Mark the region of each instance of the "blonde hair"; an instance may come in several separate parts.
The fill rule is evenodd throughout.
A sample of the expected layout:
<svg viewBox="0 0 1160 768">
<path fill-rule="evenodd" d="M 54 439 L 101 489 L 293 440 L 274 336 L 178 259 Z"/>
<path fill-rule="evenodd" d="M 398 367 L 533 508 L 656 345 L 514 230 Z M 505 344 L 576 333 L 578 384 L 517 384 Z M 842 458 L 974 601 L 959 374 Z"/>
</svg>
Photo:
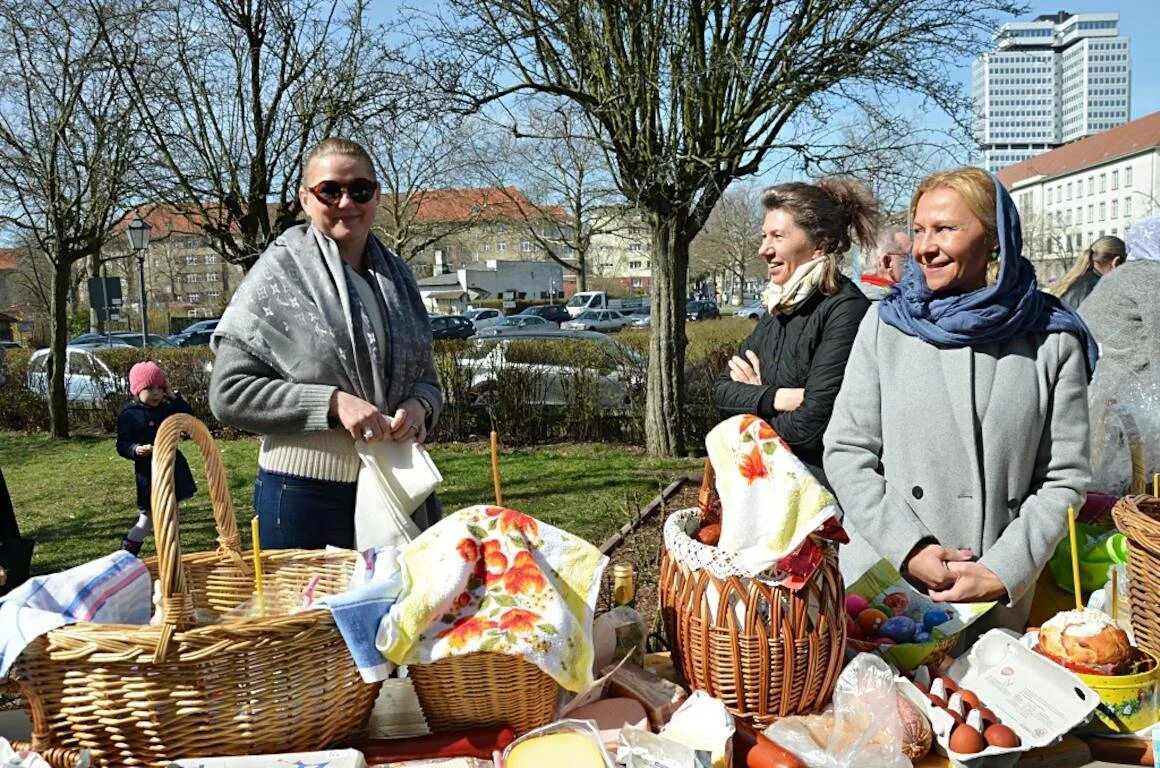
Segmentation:
<svg viewBox="0 0 1160 768">
<path fill-rule="evenodd" d="M 853 237 L 862 249 L 874 249 L 879 215 L 877 200 L 863 185 L 852 179 L 841 177 L 824 177 L 815 184 L 792 182 L 772 186 L 762 191 L 761 202 L 767 211 L 784 209 L 793 217 L 794 221 L 826 256 L 819 287 L 823 294 L 832 295 L 838 291 L 839 257 L 850 250 Z"/>
<path fill-rule="evenodd" d="M 1060 297 L 1067 293 L 1076 282 L 1088 271 L 1092 269 L 1094 261 L 1113 261 L 1117 259 L 1122 263 L 1126 257 L 1126 247 L 1124 241 L 1115 236 L 1103 236 L 1092 243 L 1076 260 L 1068 271 L 1049 291 L 1054 295 Z"/>
<path fill-rule="evenodd" d="M 951 189 L 964 201 L 971 212 L 982 225 L 985 233 L 993 241 L 996 251 L 999 246 L 999 241 L 996 214 L 997 196 L 994 178 L 981 168 L 967 166 L 928 175 L 921 181 L 910 202 L 909 214 L 912 222 L 920 199 L 925 193 L 937 189 Z M 1000 264 L 996 257 L 989 262 L 986 277 L 986 283 L 989 287 L 997 282 Z"/>
<path fill-rule="evenodd" d="M 333 155 L 337 155 L 349 157 L 365 163 L 370 173 L 371 181 L 377 181 L 374 161 L 364 147 L 356 142 L 345 138 L 331 137 L 322 141 L 308 152 L 303 162 L 302 171 L 304 180 L 307 170 L 314 161 Z"/>
</svg>

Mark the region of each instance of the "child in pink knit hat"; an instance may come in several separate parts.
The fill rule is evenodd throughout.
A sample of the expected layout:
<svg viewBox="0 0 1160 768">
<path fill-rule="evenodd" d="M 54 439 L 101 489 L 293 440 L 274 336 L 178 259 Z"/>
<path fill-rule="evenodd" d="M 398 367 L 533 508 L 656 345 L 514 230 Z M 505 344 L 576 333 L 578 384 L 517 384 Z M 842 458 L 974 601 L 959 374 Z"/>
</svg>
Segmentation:
<svg viewBox="0 0 1160 768">
<path fill-rule="evenodd" d="M 192 413 L 189 405 L 177 391 L 170 391 L 165 371 L 153 361 L 143 361 L 134 365 L 129 374 L 129 387 L 134 399 L 125 405 L 118 419 L 117 452 L 125 458 L 134 461 L 138 520 L 123 539 L 121 548 L 138 555 L 144 539 L 152 530 L 151 507 L 151 479 L 153 443 L 161 423 L 169 416 L 176 413 Z M 177 451 L 174 478 L 178 501 L 190 498 L 196 491 L 191 471 L 183 455 Z"/>
</svg>

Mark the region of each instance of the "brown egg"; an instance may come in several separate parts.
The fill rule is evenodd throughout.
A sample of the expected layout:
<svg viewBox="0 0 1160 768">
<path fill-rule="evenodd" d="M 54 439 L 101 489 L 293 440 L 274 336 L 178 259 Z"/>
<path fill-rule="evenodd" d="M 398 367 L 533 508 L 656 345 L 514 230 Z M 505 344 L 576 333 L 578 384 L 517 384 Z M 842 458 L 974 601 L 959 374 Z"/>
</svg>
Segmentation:
<svg viewBox="0 0 1160 768">
<path fill-rule="evenodd" d="M 959 686 L 949 677 L 941 674 L 938 679 L 942 680 L 946 690 L 949 693 L 959 690 Z"/>
<path fill-rule="evenodd" d="M 1000 724 L 992 724 L 984 730 L 984 737 L 987 743 L 992 746 L 1004 748 L 1020 747 L 1021 741 L 1016 733 L 1007 726 Z"/>
<path fill-rule="evenodd" d="M 950 750 L 962 754 L 973 754 L 981 751 L 986 748 L 987 744 L 980 733 L 973 726 L 962 724 L 955 727 L 948 742 Z"/>
<path fill-rule="evenodd" d="M 980 706 L 975 709 L 980 715 L 985 725 L 997 724 L 999 721 L 996 715 L 988 708 L 984 706 Z"/>
<path fill-rule="evenodd" d="M 980 702 L 978 696 L 973 692 L 968 689 L 961 688 L 957 691 L 964 703 L 973 709 L 980 707 Z"/>
</svg>

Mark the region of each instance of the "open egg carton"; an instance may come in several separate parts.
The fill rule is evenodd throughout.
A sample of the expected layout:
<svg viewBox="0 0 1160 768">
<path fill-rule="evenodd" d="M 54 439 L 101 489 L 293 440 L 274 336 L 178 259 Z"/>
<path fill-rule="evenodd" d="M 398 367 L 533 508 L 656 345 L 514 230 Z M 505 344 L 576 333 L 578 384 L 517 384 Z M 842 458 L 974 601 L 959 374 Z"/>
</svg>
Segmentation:
<svg viewBox="0 0 1160 768">
<path fill-rule="evenodd" d="M 935 736 L 937 750 L 951 759 L 953 765 L 965 768 L 1010 768 L 1029 749 L 1050 745 L 1077 726 L 1088 721 L 1099 703 L 1098 695 L 1071 673 L 1025 647 L 1017 637 L 997 628 L 983 635 L 966 654 L 958 659 L 942 674 L 932 679 L 928 675 L 918 674 L 914 682 L 901 677 L 898 688 L 930 719 Z M 956 734 L 956 730 L 981 720 L 1004 725 L 1018 741 L 1013 746 L 1005 731 L 997 731 L 998 738 L 978 741 L 970 733 Z M 952 744 L 960 749 L 982 747 L 973 752 L 953 750 Z"/>
</svg>

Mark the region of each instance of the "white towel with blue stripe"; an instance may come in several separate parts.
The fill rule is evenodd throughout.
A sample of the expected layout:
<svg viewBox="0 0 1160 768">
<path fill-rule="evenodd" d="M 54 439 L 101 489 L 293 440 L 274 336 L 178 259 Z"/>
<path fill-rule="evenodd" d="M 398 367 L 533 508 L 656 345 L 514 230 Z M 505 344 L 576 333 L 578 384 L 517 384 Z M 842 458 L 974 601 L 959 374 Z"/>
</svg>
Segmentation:
<svg viewBox="0 0 1160 768">
<path fill-rule="evenodd" d="M 119 551 L 62 572 L 32 578 L 0 600 L 0 676 L 5 675 L 25 647 L 36 638 L 58 627 L 79 622 L 134 624 L 148 624 L 151 610 L 151 580 L 147 568 L 137 557 L 125 551 Z"/>
<path fill-rule="evenodd" d="M 363 680 L 369 684 L 386 680 L 394 667 L 376 647 L 375 639 L 380 623 L 395 602 L 402 588 L 402 575 L 398 562 L 399 548 L 392 546 L 363 550 L 357 562 L 347 591 L 319 599 L 313 606 L 329 608 Z"/>
</svg>

